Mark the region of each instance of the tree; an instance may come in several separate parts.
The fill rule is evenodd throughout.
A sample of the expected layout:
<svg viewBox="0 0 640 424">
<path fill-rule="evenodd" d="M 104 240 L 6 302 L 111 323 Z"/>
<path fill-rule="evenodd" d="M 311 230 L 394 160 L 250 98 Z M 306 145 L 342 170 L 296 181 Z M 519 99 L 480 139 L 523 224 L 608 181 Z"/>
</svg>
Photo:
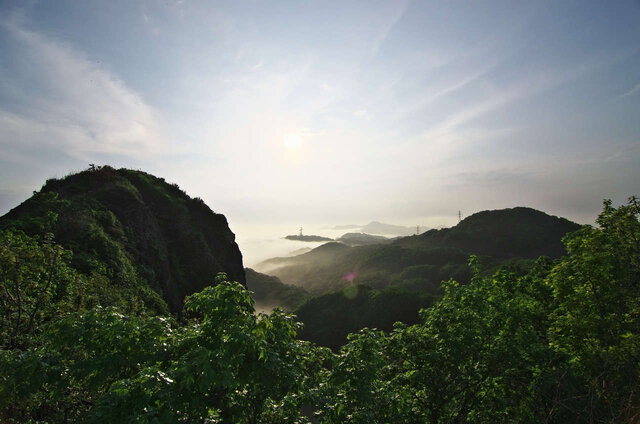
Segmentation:
<svg viewBox="0 0 640 424">
<path fill-rule="evenodd" d="M 168 358 L 161 362 L 144 363 L 135 375 L 115 383 L 90 415 L 90 422 L 107 422 L 126 421 L 137 417 L 145 422 L 174 422 L 186 420 L 192 422 L 235 422 L 239 423 L 280 422 L 303 419 L 300 414 L 313 378 L 313 369 L 318 367 L 321 357 L 317 355 L 308 343 L 296 340 L 297 325 L 292 317 L 278 310 L 269 315 L 255 314 L 249 292 L 239 284 L 226 281 L 226 276 L 218 275 L 215 285 L 187 298 L 184 311 L 195 317 L 192 323 L 172 333 Z"/>
<path fill-rule="evenodd" d="M 53 242 L 51 233 L 46 235 L 42 243 L 21 233 L 8 230 L 0 230 L 0 347 L 6 349 L 25 348 L 29 343 L 30 337 L 38 330 L 40 325 L 54 316 L 59 302 L 65 297 L 68 287 L 76 280 L 76 274 L 69 266 L 71 253 Z"/>
<path fill-rule="evenodd" d="M 307 421 L 301 413 L 304 405 L 312 404 L 320 368 L 329 353 L 324 349 L 315 349 L 309 343 L 295 339 L 299 326 L 291 316 L 277 310 L 270 315 L 256 314 L 248 291 L 238 283 L 227 281 L 226 275 L 219 275 L 212 286 L 185 299 L 185 313 L 190 319 L 181 325 L 161 316 L 123 314 L 113 307 L 69 313 L 50 323 L 40 336 L 38 344 L 27 352 L 0 350 L 0 418 L 8 422 L 23 422 L 45 420 L 50 422 L 85 421 L 92 423 L 132 422 L 233 422 L 242 423 Z"/>
<path fill-rule="evenodd" d="M 640 227 L 639 220 L 640 206 L 637 198 L 631 197 L 627 205 L 617 208 L 611 207 L 611 201 L 605 201 L 603 211 L 597 219 L 598 228 L 587 226 L 565 238 L 569 255 L 554 268 L 548 279 L 548 284 L 552 289 L 557 308 L 553 313 L 550 334 L 551 343 L 555 351 L 566 358 L 573 380 L 573 388 L 567 397 L 557 399 L 559 406 L 569 408 L 573 414 L 588 422 L 633 422 L 640 419 Z"/>
</svg>

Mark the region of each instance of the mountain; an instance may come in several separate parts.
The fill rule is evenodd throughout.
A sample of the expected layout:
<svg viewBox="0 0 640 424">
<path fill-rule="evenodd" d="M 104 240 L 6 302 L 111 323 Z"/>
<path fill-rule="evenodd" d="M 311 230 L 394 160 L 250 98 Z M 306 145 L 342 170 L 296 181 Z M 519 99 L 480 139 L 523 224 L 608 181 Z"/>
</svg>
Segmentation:
<svg viewBox="0 0 640 424">
<path fill-rule="evenodd" d="M 346 225 L 339 225 L 331 227 L 330 228 L 330 229 L 337 230 L 349 230 L 358 229 L 362 227 L 362 225 L 348 224 Z"/>
<path fill-rule="evenodd" d="M 296 256 L 301 254 L 306 253 L 314 249 L 310 247 L 303 247 L 290 252 L 284 256 Z"/>
<path fill-rule="evenodd" d="M 321 236 L 313 235 L 286 235 L 285 239 L 298 241 L 309 242 L 314 242 L 333 241 L 333 239 Z"/>
<path fill-rule="evenodd" d="M 391 239 L 383 236 L 373 235 L 362 233 L 346 233 L 340 237 L 335 240 L 350 246 L 354 246 L 376 244 L 386 243 L 391 242 Z"/>
<path fill-rule="evenodd" d="M 403 236 L 415 234 L 416 228 L 382 223 L 377 221 L 373 221 L 365 225 L 356 225 L 352 224 L 346 225 L 337 225 L 330 228 L 334 230 L 354 230 L 358 229 L 361 233 L 396 236 Z"/>
<path fill-rule="evenodd" d="M 18 229 L 34 237 L 49 232 L 54 234 L 56 242 L 73 252 L 72 266 L 85 275 L 96 273 L 104 275 L 116 286 L 147 285 L 160 294 L 173 313 L 180 311 L 185 296 L 201 290 L 212 283 L 217 272 L 225 272 L 231 280 L 246 283 L 241 254 L 225 217 L 213 212 L 200 198 L 191 198 L 176 185 L 141 171 L 103 167 L 97 167 L 59 179 L 49 179 L 39 192 L 0 218 L 0 228 Z"/>
<path fill-rule="evenodd" d="M 484 268 L 491 269 L 505 263 L 525 268 L 538 256 L 557 258 L 565 252 L 561 240 L 564 235 L 581 227 L 577 224 L 530 208 L 519 207 L 515 208 L 480 212 L 468 217 L 453 228 L 428 231 L 422 234 L 395 239 L 391 243 L 352 247 L 337 243 L 328 243 L 302 255 L 285 258 L 274 258 L 256 265 L 256 270 L 279 277 L 284 283 L 298 285 L 316 294 L 338 289 L 352 283 L 368 285 L 378 289 L 398 284 L 418 291 L 433 292 L 438 289 L 440 281 L 453 278 L 463 283 L 468 282 L 470 276 L 467 262 L 470 255 L 479 255 Z"/>
<path fill-rule="evenodd" d="M 295 312 L 304 325 L 300 338 L 335 349 L 347 342 L 347 334 L 366 327 L 390 331 L 394 322 L 399 321 L 410 325 L 419 322 L 419 309 L 429 306 L 442 295 L 441 281 L 452 278 L 463 284 L 469 282 L 470 272 L 467 262 L 470 255 L 479 255 L 482 274 L 492 274 L 497 267 L 506 266 L 517 274 L 523 274 L 533 266 L 535 258 L 542 256 L 557 258 L 565 253 L 561 240 L 564 235 L 579 229 L 579 225 L 562 218 L 553 217 L 532 208 L 518 208 L 480 212 L 467 218 L 452 228 L 429 231 L 420 235 L 389 240 L 389 244 L 383 244 L 350 248 L 344 245 L 328 244 L 299 257 L 266 261 L 269 265 L 282 267 L 272 269 L 270 273 L 281 277 L 284 282 L 292 282 L 312 290 L 316 295 L 298 307 Z"/>
<path fill-rule="evenodd" d="M 415 233 L 416 229 L 413 227 L 407 227 L 389 224 L 382 223 L 375 221 L 373 221 L 360 228 L 361 232 L 370 234 L 387 235 L 397 236 L 404 235 L 410 235 Z"/>
<path fill-rule="evenodd" d="M 256 311 L 269 313 L 275 307 L 279 307 L 291 311 L 302 304 L 308 298 L 308 292 L 300 287 L 283 284 L 278 278 L 257 272 L 250 268 L 245 268 L 247 288 L 253 292 L 252 297 L 255 302 L 255 307 Z"/>
<path fill-rule="evenodd" d="M 408 237 L 397 240 L 396 245 L 404 247 L 419 247 L 424 248 L 439 247 L 456 248 L 470 254 L 485 255 L 501 258 L 521 257 L 526 258 L 536 258 L 540 256 L 558 257 L 566 252 L 560 239 L 567 233 L 575 231 L 581 226 L 564 218 L 556 217 L 534 209 L 525 207 L 514 207 L 516 208 L 478 212 L 464 219 L 455 227 L 437 230 L 430 230 L 417 236 Z"/>
<path fill-rule="evenodd" d="M 306 253 L 294 256 L 272 258 L 261 262 L 253 267 L 255 270 L 270 275 L 276 276 L 285 283 L 305 288 L 307 290 L 317 293 L 326 291 L 331 281 L 338 280 L 345 274 L 338 268 L 336 272 L 332 272 L 330 265 L 339 262 L 339 258 L 344 254 L 351 251 L 349 246 L 338 242 L 328 242 Z M 330 289 L 336 289 L 341 287 L 341 283 L 337 285 L 331 285 Z M 302 279 L 306 279 L 306 283 L 303 283 Z"/>
</svg>

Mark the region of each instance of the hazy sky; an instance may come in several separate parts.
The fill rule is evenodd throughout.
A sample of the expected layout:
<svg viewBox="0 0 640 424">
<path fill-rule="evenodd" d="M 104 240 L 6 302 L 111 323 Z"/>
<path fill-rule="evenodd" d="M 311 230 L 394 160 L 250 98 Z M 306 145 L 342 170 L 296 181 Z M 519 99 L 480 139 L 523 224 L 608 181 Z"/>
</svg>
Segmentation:
<svg viewBox="0 0 640 424">
<path fill-rule="evenodd" d="M 141 169 L 179 184 L 189 195 L 202 197 L 214 210 L 225 214 L 239 235 L 271 226 L 362 223 L 375 220 L 405 225 L 455 223 L 456 213 L 525 205 L 583 222 L 592 222 L 606 197 L 622 204 L 629 195 L 640 193 L 640 2 L 636 1 L 337 1 L 43 1 L 0 1 L 0 213 L 6 212 L 41 187 L 45 179 L 84 169 L 91 163 Z"/>
</svg>

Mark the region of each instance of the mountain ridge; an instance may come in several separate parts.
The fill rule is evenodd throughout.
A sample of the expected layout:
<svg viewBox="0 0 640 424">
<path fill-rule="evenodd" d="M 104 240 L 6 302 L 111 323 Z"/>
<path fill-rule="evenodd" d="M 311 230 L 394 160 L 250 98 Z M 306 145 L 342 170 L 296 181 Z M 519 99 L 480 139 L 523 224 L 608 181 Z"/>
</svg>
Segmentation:
<svg viewBox="0 0 640 424">
<path fill-rule="evenodd" d="M 284 283 L 302 286 L 313 293 L 339 289 L 351 282 L 342 278 L 349 273 L 357 272 L 357 284 L 367 284 L 380 288 L 397 283 L 402 280 L 419 278 L 429 280 L 429 287 L 442 279 L 455 278 L 464 283 L 468 281 L 469 275 L 466 263 L 470 255 L 480 256 L 489 266 L 507 261 L 532 260 L 540 256 L 559 258 L 565 251 L 561 240 L 564 235 L 580 228 L 579 224 L 527 207 L 512 208 L 478 212 L 466 218 L 453 228 L 434 229 L 418 235 L 397 238 L 386 244 L 351 247 L 335 242 L 327 243 L 302 255 L 284 258 L 272 258 L 257 264 L 255 270 L 279 277 Z"/>
</svg>

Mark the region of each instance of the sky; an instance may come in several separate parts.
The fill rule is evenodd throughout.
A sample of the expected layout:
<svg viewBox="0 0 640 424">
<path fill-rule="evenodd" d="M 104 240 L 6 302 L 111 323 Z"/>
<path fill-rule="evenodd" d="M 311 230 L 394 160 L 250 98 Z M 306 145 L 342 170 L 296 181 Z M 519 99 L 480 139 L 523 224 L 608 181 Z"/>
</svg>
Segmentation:
<svg viewBox="0 0 640 424">
<path fill-rule="evenodd" d="M 176 183 L 190 195 L 201 197 L 214 211 L 225 214 L 239 239 L 270 231 L 294 233 L 301 226 L 364 224 L 373 220 L 426 228 L 456 223 L 459 209 L 466 216 L 479 210 L 529 206 L 582 223 L 592 223 L 606 197 L 621 205 L 640 188 L 640 1 L 593 2 L 589 1 L 262 1 L 0 1 L 0 215 L 19 204 L 48 179 L 85 169 L 91 164 L 140 169 Z"/>
</svg>

